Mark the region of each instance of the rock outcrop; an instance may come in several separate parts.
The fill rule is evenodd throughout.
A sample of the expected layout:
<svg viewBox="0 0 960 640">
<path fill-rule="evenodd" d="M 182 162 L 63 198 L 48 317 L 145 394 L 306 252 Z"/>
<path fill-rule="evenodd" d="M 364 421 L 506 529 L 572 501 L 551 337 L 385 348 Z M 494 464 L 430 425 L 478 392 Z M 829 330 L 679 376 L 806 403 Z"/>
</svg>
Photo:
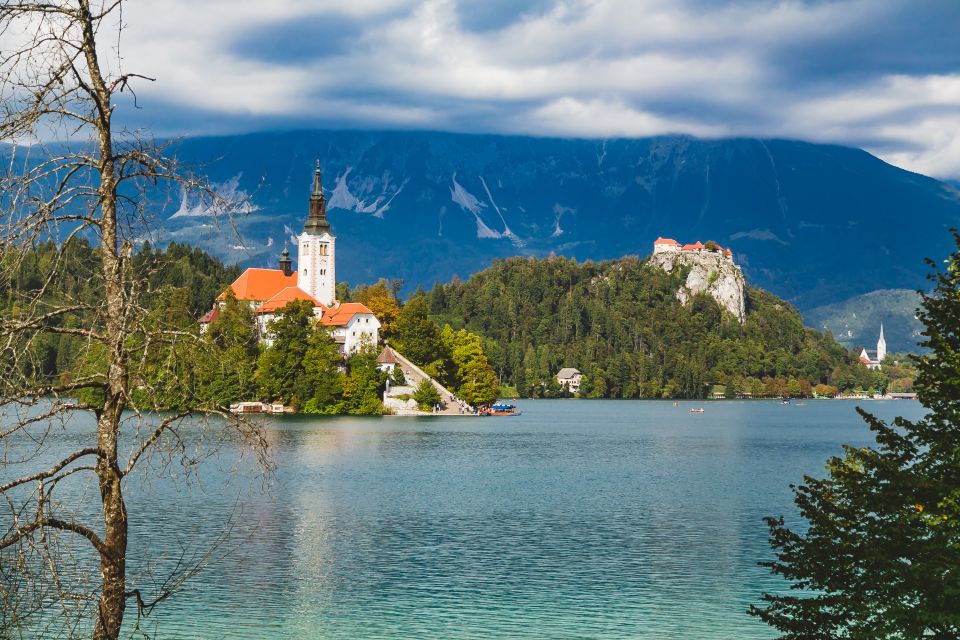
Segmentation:
<svg viewBox="0 0 960 640">
<path fill-rule="evenodd" d="M 689 266 L 690 270 L 685 282 L 677 292 L 677 299 L 685 305 L 697 294 L 706 292 L 722 307 L 731 313 L 742 324 L 745 320 L 745 281 L 740 268 L 730 258 L 719 252 L 711 251 L 678 251 L 655 253 L 650 259 L 651 264 L 669 273 L 682 266 Z"/>
</svg>

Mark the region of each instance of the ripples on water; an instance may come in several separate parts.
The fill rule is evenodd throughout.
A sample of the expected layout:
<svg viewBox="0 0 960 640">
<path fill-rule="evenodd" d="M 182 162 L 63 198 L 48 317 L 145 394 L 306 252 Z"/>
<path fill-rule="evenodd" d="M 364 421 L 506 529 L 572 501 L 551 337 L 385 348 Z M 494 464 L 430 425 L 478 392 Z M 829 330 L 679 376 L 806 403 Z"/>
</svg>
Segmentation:
<svg viewBox="0 0 960 640">
<path fill-rule="evenodd" d="M 762 516 L 792 513 L 788 484 L 821 470 L 827 457 L 840 452 L 840 443 L 866 444 L 870 434 L 849 402 L 823 401 L 800 407 L 764 402 L 714 402 L 700 415 L 660 402 L 594 401 L 534 401 L 522 403 L 523 417 L 496 419 L 446 418 L 325 419 L 285 418 L 271 423 L 278 472 L 265 493 L 256 481 L 225 483 L 220 473 L 231 460 L 210 461 L 201 472 L 203 489 L 178 490 L 160 482 L 131 497 L 132 556 L 147 550 L 175 559 L 184 547 L 200 551 L 223 532 L 223 523 L 234 513 L 239 521 L 231 532 L 230 553 L 189 582 L 189 587 L 154 613 L 145 628 L 163 638 L 699 638 L 772 638 L 776 635 L 744 613 L 761 592 L 784 587 L 755 563 L 770 556 Z M 916 417 L 922 409 L 913 402 L 872 402 L 866 406 L 885 418 L 901 413 Z"/>
</svg>

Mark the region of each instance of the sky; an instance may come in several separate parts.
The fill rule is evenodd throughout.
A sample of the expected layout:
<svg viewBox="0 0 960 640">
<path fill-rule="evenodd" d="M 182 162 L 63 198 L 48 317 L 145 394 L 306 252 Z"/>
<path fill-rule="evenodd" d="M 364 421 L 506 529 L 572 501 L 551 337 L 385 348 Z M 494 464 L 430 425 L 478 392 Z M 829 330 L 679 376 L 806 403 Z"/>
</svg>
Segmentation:
<svg viewBox="0 0 960 640">
<path fill-rule="evenodd" d="M 123 8 L 119 66 L 157 79 L 136 85 L 139 109 L 123 103 L 118 115 L 130 124 L 148 126 L 158 135 L 222 134 L 306 127 L 416 129 L 570 137 L 638 137 L 677 133 L 705 137 L 755 136 L 799 139 L 859 146 L 898 166 L 941 178 L 960 179 L 960 0 L 840 0 L 834 1 L 680 0 L 134 0 Z"/>
</svg>

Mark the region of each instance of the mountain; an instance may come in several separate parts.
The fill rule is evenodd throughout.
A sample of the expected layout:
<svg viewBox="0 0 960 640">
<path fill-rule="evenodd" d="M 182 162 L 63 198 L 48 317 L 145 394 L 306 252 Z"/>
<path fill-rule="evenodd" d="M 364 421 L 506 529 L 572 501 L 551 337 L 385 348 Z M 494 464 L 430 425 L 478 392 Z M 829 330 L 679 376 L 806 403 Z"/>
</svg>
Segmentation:
<svg viewBox="0 0 960 640">
<path fill-rule="evenodd" d="M 923 324 L 915 317 L 921 301 L 917 291 L 904 289 L 890 289 L 875 291 L 840 302 L 817 307 L 806 311 L 804 317 L 809 326 L 822 330 L 829 330 L 837 341 L 849 348 L 862 347 L 875 348 L 881 322 L 883 323 L 888 352 L 918 352 L 917 342 L 922 339 Z"/>
<path fill-rule="evenodd" d="M 321 160 L 331 222 L 338 239 L 338 278 L 354 283 L 375 281 L 378 277 L 403 278 L 410 288 L 477 272 L 498 257 L 564 255 L 581 261 L 650 254 L 654 238 L 662 235 L 686 242 L 713 240 L 732 249 L 748 280 L 806 310 L 879 289 L 923 287 L 926 257 L 940 258 L 950 252 L 949 227 L 960 225 L 960 192 L 952 186 L 890 165 L 859 149 L 783 140 L 736 139 L 704 140 L 682 137 L 599 140 L 560 139 L 419 132 L 303 131 L 182 140 L 174 147 L 181 160 L 202 165 L 225 193 L 250 195 L 252 204 L 238 224 L 241 241 L 228 223 L 213 224 L 201 204 L 175 200 L 162 211 L 164 238 L 197 244 L 227 260 L 258 266 L 272 265 L 291 235 L 302 228 L 315 158 Z"/>
</svg>

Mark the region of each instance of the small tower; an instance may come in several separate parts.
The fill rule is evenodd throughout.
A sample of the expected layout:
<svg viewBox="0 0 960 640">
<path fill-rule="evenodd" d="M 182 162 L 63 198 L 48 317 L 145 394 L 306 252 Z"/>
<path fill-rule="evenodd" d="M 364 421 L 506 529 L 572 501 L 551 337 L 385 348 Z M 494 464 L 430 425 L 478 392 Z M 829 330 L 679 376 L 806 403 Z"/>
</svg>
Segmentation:
<svg viewBox="0 0 960 640">
<path fill-rule="evenodd" d="M 884 337 L 883 328 L 882 322 L 881 321 L 879 339 L 877 345 L 877 351 L 876 355 L 878 363 L 882 363 L 885 358 L 887 353 L 886 344 Z"/>
<path fill-rule="evenodd" d="M 281 258 L 279 262 L 279 266 L 285 276 L 289 276 L 293 274 L 292 263 L 288 249 L 284 248 L 281 254 Z"/>
<path fill-rule="evenodd" d="M 335 302 L 335 240 L 326 217 L 326 204 L 322 186 L 320 163 L 317 159 L 308 216 L 302 233 L 298 238 L 298 287 L 326 306 L 332 306 Z"/>
</svg>

